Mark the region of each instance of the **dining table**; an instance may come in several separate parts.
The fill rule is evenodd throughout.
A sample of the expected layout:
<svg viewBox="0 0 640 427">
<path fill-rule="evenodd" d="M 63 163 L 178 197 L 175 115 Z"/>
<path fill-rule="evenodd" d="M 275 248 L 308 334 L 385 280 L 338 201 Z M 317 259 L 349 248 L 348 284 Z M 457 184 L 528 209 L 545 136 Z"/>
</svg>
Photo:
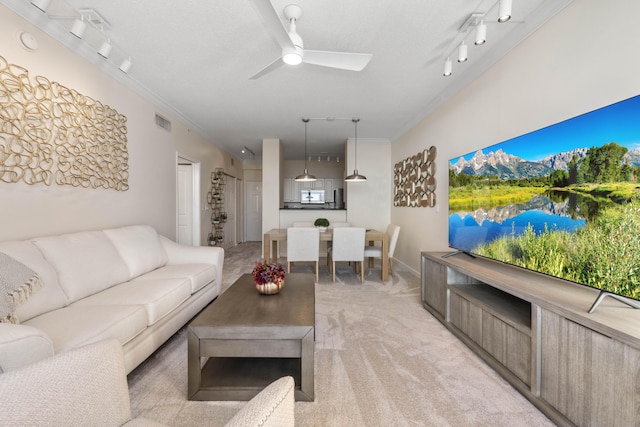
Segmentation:
<svg viewBox="0 0 640 427">
<path fill-rule="evenodd" d="M 381 277 L 382 281 L 388 281 L 388 246 L 389 242 L 387 232 L 373 229 L 367 229 L 365 235 L 365 240 L 370 246 L 380 242 L 382 248 L 381 271 Z M 278 242 L 286 242 L 287 238 L 287 228 L 276 228 L 264 233 L 263 246 L 264 244 L 264 257 L 265 263 L 271 263 L 271 254 L 273 253 L 276 260 L 278 256 Z M 320 241 L 331 242 L 333 239 L 333 230 L 330 228 L 324 231 L 320 231 Z"/>
</svg>

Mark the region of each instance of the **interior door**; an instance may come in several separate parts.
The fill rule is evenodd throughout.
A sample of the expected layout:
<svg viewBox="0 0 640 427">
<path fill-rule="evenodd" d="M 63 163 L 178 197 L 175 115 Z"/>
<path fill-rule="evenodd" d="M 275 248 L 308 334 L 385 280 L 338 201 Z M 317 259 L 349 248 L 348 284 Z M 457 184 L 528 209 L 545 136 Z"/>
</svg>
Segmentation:
<svg viewBox="0 0 640 427">
<path fill-rule="evenodd" d="M 177 208 L 178 224 L 178 234 L 177 239 L 178 243 L 193 246 L 193 174 L 192 170 L 193 166 L 190 164 L 178 164 L 178 204 Z"/>
<path fill-rule="evenodd" d="M 227 215 L 227 219 L 224 225 L 225 243 L 224 247 L 228 248 L 237 245 L 236 228 L 236 222 L 237 214 L 236 209 L 237 205 L 236 200 L 237 195 L 236 192 L 236 178 L 234 177 L 227 176 L 224 191 L 225 208 Z"/>
<path fill-rule="evenodd" d="M 246 184 L 245 199 L 246 227 L 245 231 L 246 241 L 262 241 L 262 182 L 254 181 L 248 181 Z"/>
</svg>

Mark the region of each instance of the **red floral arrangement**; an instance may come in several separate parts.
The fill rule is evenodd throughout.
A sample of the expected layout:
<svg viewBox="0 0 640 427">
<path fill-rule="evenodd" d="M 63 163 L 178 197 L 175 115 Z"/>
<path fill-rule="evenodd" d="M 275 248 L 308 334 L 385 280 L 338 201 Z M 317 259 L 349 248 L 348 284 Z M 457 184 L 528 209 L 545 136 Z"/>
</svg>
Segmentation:
<svg viewBox="0 0 640 427">
<path fill-rule="evenodd" d="M 284 281 L 285 275 L 285 271 L 282 265 L 278 263 L 272 263 L 268 264 L 257 261 L 253 270 L 252 275 L 256 284 L 263 285 L 269 283 L 274 283 L 279 286 Z"/>
</svg>

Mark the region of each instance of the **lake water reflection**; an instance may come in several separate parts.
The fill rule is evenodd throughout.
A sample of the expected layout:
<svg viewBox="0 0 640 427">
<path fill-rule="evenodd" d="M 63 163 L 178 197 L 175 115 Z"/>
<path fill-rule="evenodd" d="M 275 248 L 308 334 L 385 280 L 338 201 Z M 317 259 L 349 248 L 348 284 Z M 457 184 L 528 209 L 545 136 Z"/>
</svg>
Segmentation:
<svg viewBox="0 0 640 427">
<path fill-rule="evenodd" d="M 579 204 L 574 197 L 567 197 L 562 201 L 556 192 L 552 199 L 546 196 L 535 196 L 526 203 L 487 208 L 479 208 L 472 211 L 460 211 L 449 214 L 449 241 L 452 247 L 461 250 L 472 252 L 477 245 L 490 242 L 497 238 L 512 234 L 519 235 L 523 233 L 526 227 L 530 224 L 537 235 L 546 229 L 572 232 L 586 225 L 586 218 L 590 214 L 581 215 Z"/>
</svg>

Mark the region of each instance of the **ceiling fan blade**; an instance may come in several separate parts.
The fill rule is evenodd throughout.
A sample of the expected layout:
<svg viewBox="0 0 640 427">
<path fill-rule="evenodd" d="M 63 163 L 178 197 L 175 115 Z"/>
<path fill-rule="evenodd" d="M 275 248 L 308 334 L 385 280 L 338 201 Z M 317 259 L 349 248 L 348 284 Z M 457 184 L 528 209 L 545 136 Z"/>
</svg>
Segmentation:
<svg viewBox="0 0 640 427">
<path fill-rule="evenodd" d="M 282 65 L 284 64 L 280 57 L 253 75 L 248 79 L 253 80 L 255 80 L 273 71 L 278 68 Z"/>
<path fill-rule="evenodd" d="M 267 30 L 272 37 L 282 49 L 288 47 L 293 48 L 294 46 L 288 35 L 288 29 L 284 26 L 269 0 L 250 0 L 256 10 L 263 20 L 263 21 L 267 28 Z"/>
<path fill-rule="evenodd" d="M 340 52 L 318 51 L 305 49 L 303 61 L 305 63 L 322 66 L 353 71 L 361 71 L 367 66 L 373 55 L 371 54 Z"/>
</svg>

